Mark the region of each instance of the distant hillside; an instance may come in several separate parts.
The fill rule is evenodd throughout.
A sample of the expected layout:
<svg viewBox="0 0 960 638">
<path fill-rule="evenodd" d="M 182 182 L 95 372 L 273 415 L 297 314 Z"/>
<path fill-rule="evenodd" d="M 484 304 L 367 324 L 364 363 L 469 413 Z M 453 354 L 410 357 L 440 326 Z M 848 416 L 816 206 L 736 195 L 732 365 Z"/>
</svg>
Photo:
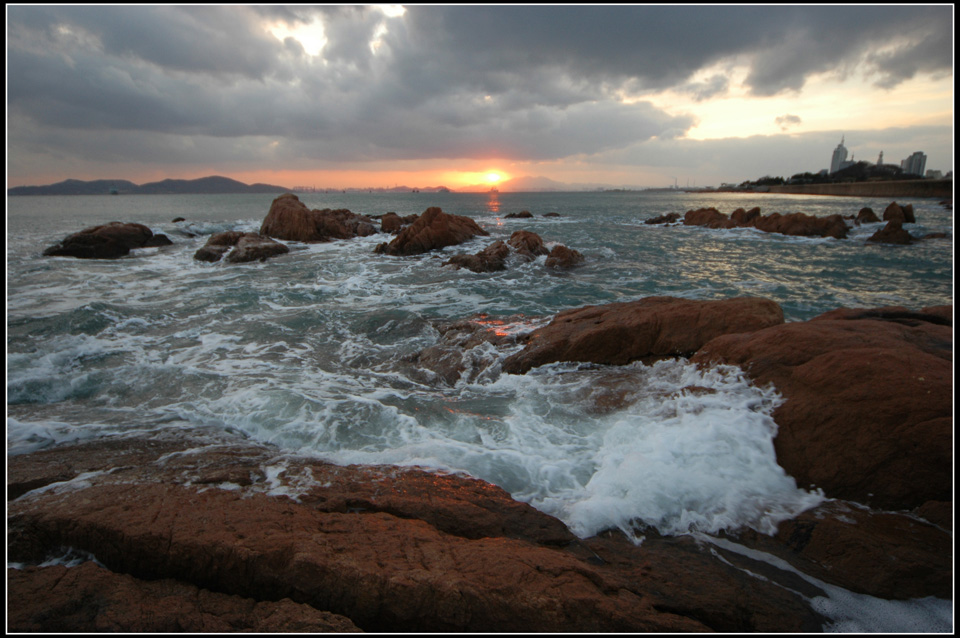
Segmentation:
<svg viewBox="0 0 960 638">
<path fill-rule="evenodd" d="M 250 185 L 228 178 L 219 176 L 211 176 L 192 180 L 170 179 L 138 185 L 126 180 L 101 180 L 85 181 L 70 179 L 54 184 L 43 186 L 21 186 L 8 189 L 7 196 L 38 195 L 100 195 L 116 193 L 125 195 L 132 194 L 231 194 L 284 193 L 291 189 L 280 186 L 259 183 Z"/>
</svg>

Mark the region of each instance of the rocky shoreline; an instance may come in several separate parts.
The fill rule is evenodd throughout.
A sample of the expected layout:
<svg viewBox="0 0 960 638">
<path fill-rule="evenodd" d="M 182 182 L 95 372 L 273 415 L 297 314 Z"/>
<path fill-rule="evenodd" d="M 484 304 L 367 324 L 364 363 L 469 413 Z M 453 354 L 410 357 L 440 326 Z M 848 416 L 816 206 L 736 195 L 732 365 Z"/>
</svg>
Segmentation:
<svg viewBox="0 0 960 638">
<path fill-rule="evenodd" d="M 610 365 L 681 355 L 701 365 L 736 364 L 757 384 L 773 384 L 786 400 L 773 414 L 780 430 L 775 442 L 778 461 L 800 484 L 823 490 L 827 500 L 766 534 L 744 529 L 712 538 L 699 534 L 669 537 L 645 527 L 639 546 L 614 529 L 585 539 L 574 536 L 560 521 L 512 499 L 497 487 L 469 477 L 382 466 L 337 466 L 220 432 L 167 431 L 64 445 L 8 458 L 8 553 L 20 568 L 8 568 L 8 630 L 19 631 L 640 632 L 820 632 L 831 622 L 814 603 L 836 588 L 886 599 L 952 598 L 952 307 L 839 309 L 807 321 L 786 324 L 775 302 L 759 299 L 712 302 L 658 297 L 567 311 L 517 341 L 524 346 L 503 368 L 519 373 L 552 360 Z M 479 320 L 458 323 L 461 336 L 446 345 L 453 349 L 496 330 Z M 87 559 L 78 568 L 41 564 L 68 551 Z M 759 559 L 742 548 L 786 560 L 787 568 Z"/>
</svg>

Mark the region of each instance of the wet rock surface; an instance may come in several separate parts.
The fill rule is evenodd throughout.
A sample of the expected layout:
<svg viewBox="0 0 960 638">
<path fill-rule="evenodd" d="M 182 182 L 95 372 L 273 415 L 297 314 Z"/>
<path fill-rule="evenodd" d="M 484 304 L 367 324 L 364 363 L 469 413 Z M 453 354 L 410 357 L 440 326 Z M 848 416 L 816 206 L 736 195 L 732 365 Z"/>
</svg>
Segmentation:
<svg viewBox="0 0 960 638">
<path fill-rule="evenodd" d="M 92 554 L 104 567 L 26 569 L 9 579 L 11 598 L 28 598 L 59 583 L 73 582 L 74 612 L 64 624 L 46 624 L 61 604 L 52 600 L 20 615 L 20 626 L 63 630 L 93 627 L 127 631 L 165 629 L 175 622 L 192 630 L 318 630 L 323 623 L 349 631 L 341 616 L 367 631 L 817 631 L 824 622 L 801 597 L 721 561 L 691 538 L 664 538 L 651 533 L 639 548 L 617 532 L 578 540 L 558 521 L 510 498 L 502 489 L 469 478 L 388 467 L 337 467 L 242 441 L 219 439 L 194 440 L 172 434 L 165 440 L 118 438 L 46 450 L 11 458 L 11 493 L 21 495 L 8 503 L 9 559 L 34 564 L 65 547 Z M 138 614 L 147 598 L 163 608 L 148 625 Z"/>
<path fill-rule="evenodd" d="M 339 239 L 348 239 L 360 236 L 368 236 L 378 232 L 373 219 L 344 209 L 318 209 L 310 210 L 293 194 L 288 193 L 276 198 L 261 225 L 260 235 L 285 240 L 308 242 L 324 242 Z"/>
<path fill-rule="evenodd" d="M 56 244 L 44 250 L 44 256 L 66 256 L 84 259 L 116 259 L 128 255 L 133 249 L 171 245 L 172 243 L 166 235 L 153 233 L 149 228 L 141 224 L 124 222 L 111 222 L 111 223 L 88 228 L 68 236 Z"/>
<path fill-rule="evenodd" d="M 464 242 L 477 236 L 486 236 L 490 234 L 481 228 L 476 222 L 468 217 L 444 213 L 439 207 L 431 207 L 418 217 L 416 221 L 401 230 L 391 242 L 378 245 L 374 252 L 390 255 L 399 256 L 416 255 Z"/>
<path fill-rule="evenodd" d="M 747 333 L 721 336 L 706 344 L 691 360 L 700 363 L 725 363 L 739 366 L 759 385 L 772 383 L 786 400 L 773 414 L 779 428 L 775 444 L 779 464 L 803 486 L 816 485 L 830 496 L 886 508 L 912 510 L 929 501 L 952 501 L 952 308 L 938 307 L 914 311 L 899 307 L 872 309 L 837 309 L 805 322 L 789 323 Z"/>
<path fill-rule="evenodd" d="M 74 567 L 54 566 L 7 570 L 8 602 L 8 629 L 14 632 L 74 633 L 141 632 L 157 633 L 176 632 L 211 633 L 247 632 L 268 633 L 276 632 L 343 633 L 360 631 L 349 619 L 285 599 L 277 601 L 264 601 L 213 592 L 172 579 L 145 580 L 113 572 L 89 561 Z"/>
<path fill-rule="evenodd" d="M 775 302 L 759 298 L 738 298 L 715 301 L 690 300 L 671 297 L 648 297 L 635 301 L 583 307 L 559 313 L 549 325 L 535 331 L 527 337 L 524 350 L 507 358 L 503 364 L 503 371 L 518 374 L 547 363 L 566 361 L 621 365 L 635 361 L 651 362 L 661 358 L 691 355 L 712 338 L 730 332 L 748 332 L 783 322 L 783 312 Z"/>
<path fill-rule="evenodd" d="M 244 233 L 237 231 L 229 231 L 212 235 L 208 240 L 205 245 L 196 251 L 193 258 L 199 261 L 216 262 L 226 255 L 225 261 L 232 263 L 242 263 L 254 261 L 260 261 L 289 252 L 289 248 L 285 245 L 270 238 L 254 233 Z"/>
</svg>

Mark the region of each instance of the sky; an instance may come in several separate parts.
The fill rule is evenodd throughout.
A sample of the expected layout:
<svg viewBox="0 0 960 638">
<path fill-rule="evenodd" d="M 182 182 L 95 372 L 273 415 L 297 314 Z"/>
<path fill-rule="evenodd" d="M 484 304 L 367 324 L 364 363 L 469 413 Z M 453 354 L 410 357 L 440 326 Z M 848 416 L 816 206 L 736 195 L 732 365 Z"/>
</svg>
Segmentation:
<svg viewBox="0 0 960 638">
<path fill-rule="evenodd" d="M 927 154 L 927 169 L 953 169 L 953 5 L 537 5 L 102 5 L 7 5 L 7 186 L 51 184 L 65 179 L 126 179 L 136 182 L 221 175 L 251 183 L 338 188 L 504 185 L 530 177 L 581 187 L 710 186 L 825 169 L 841 138 L 854 159 L 896 164 L 917 150 Z"/>
</svg>

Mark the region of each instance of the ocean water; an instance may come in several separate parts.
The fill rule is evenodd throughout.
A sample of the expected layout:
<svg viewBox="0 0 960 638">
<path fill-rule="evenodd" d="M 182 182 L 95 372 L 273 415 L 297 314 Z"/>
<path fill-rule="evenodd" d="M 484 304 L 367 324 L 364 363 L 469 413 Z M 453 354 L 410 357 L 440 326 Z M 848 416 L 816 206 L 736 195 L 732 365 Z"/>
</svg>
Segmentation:
<svg viewBox="0 0 960 638">
<path fill-rule="evenodd" d="M 435 253 L 412 257 L 390 257 L 372 252 L 385 235 L 319 244 L 288 243 L 291 253 L 263 263 L 233 265 L 195 262 L 192 255 L 212 233 L 228 230 L 257 231 L 269 208 L 272 195 L 201 195 L 7 198 L 7 346 L 8 454 L 19 454 L 61 442 L 126 432 L 200 428 L 222 429 L 337 463 L 385 463 L 465 473 L 500 485 L 517 498 L 559 518 L 581 537 L 617 527 L 640 542 L 645 528 L 669 534 L 706 533 L 749 527 L 768 533 L 781 521 L 822 501 L 822 493 L 803 489 L 777 465 L 772 444 L 777 428 L 770 415 L 781 399 L 772 388 L 756 388 L 734 367 L 700 371 L 683 360 L 621 367 L 552 364 L 519 376 L 500 373 L 499 363 L 517 347 L 479 346 L 462 353 L 469 373 L 453 386 L 409 362 L 410 356 L 439 341 L 434 323 L 485 313 L 511 332 L 529 331 L 563 309 L 659 295 L 706 299 L 761 295 L 779 302 L 788 321 L 805 320 L 836 307 L 923 306 L 953 304 L 953 215 L 932 199 L 903 199 L 914 206 L 917 223 L 905 227 L 916 235 L 944 231 L 949 237 L 905 246 L 873 245 L 865 240 L 883 224 L 857 226 L 845 240 L 793 238 L 745 229 L 723 230 L 642 224 L 651 217 L 711 205 L 728 214 L 740 206 L 771 212 L 854 215 L 867 205 L 880 215 L 890 199 L 664 192 L 527 193 L 300 194 L 309 208 L 347 208 L 360 214 L 420 213 L 430 206 L 473 218 L 492 235 Z M 521 228 L 538 233 L 549 246 L 559 242 L 585 254 L 585 265 L 562 273 L 546 269 L 543 257 L 498 273 L 478 274 L 441 265 L 451 254 L 473 253 Z M 140 222 L 172 238 L 174 246 L 139 250 L 117 261 L 42 257 L 43 248 L 82 228 L 115 220 Z M 601 409 L 597 403 L 610 388 L 626 392 L 632 401 L 618 409 Z M 506 219 L 522 209 L 532 211 L 534 219 Z M 688 386 L 712 387 L 714 393 L 690 392 Z"/>
</svg>

